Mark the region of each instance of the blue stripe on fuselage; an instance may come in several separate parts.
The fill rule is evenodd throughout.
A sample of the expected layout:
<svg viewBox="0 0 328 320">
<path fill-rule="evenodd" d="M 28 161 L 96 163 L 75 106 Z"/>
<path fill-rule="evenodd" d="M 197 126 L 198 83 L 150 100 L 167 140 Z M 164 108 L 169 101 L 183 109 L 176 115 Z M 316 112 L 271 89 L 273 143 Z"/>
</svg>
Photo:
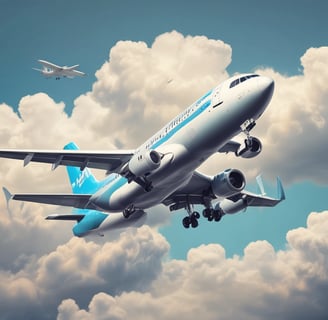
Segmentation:
<svg viewBox="0 0 328 320">
<path fill-rule="evenodd" d="M 162 138 L 156 142 L 150 147 L 153 149 L 154 149 L 158 147 L 168 140 L 176 133 L 182 128 L 192 121 L 193 120 L 209 107 L 211 104 L 211 100 L 209 100 L 204 103 L 204 104 L 197 108 L 198 109 L 194 112 L 187 118 L 180 123 L 170 131 Z M 209 95 L 211 93 L 210 91 Z"/>
<path fill-rule="evenodd" d="M 104 209 L 109 205 L 110 207 L 110 199 L 113 193 L 119 189 L 124 185 L 126 184 L 128 180 L 124 177 L 123 176 L 119 176 L 109 184 L 107 189 L 102 193 L 98 195 L 96 193 L 94 203 Z"/>
<path fill-rule="evenodd" d="M 84 218 L 73 227 L 73 234 L 76 236 L 80 237 L 95 229 L 99 227 L 103 221 L 107 218 L 108 215 L 104 213 L 94 210 L 88 210 L 85 214 Z M 78 210 L 83 214 L 84 214 L 84 210 Z"/>
</svg>

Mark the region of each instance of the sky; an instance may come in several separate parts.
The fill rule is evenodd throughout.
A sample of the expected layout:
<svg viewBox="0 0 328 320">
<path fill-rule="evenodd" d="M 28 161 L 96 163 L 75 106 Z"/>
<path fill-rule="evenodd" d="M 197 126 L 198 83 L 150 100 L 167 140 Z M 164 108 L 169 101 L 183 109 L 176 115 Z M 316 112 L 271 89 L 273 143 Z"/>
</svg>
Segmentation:
<svg viewBox="0 0 328 320">
<path fill-rule="evenodd" d="M 248 181 L 247 190 L 256 191 L 255 176 L 262 173 L 268 195 L 276 196 L 275 177 L 280 175 L 286 190 L 287 199 L 275 208 L 249 209 L 244 212 L 224 217 L 218 224 L 200 220 L 199 229 L 185 230 L 182 226 L 183 211 L 172 214 L 162 205 L 149 211 L 149 223 L 141 228 L 106 234 L 103 238 L 76 238 L 71 235 L 72 223 L 43 220 L 50 213 L 70 213 L 64 208 L 25 203 L 10 203 L 8 208 L 4 196 L 0 196 L 0 253 L 0 319 L 131 319 L 174 319 L 179 318 L 232 319 L 327 319 L 328 311 L 325 301 L 328 291 L 328 209 L 327 196 L 328 187 L 327 152 L 328 90 L 327 1 L 255 1 L 90 1 L 82 0 L 34 1 L 0 0 L 1 75 L 0 80 L 0 144 L 2 148 L 61 149 L 68 141 L 74 141 L 83 149 L 135 148 L 208 90 L 235 73 L 254 72 L 271 77 L 275 82 L 275 90 L 271 103 L 251 133 L 262 141 L 263 151 L 258 157 L 248 160 L 222 155 L 214 155 L 200 168 L 202 172 L 213 175 L 231 167 L 242 169 Z M 61 167 L 52 173 L 48 165 L 32 164 L 23 169 L 21 162 L 0 159 L 0 182 L 14 192 L 70 192 L 65 170 Z M 80 64 L 79 69 L 88 75 L 83 78 L 54 80 L 44 78 L 31 68 L 39 67 L 37 59 L 45 59 L 60 65 Z M 103 172 L 96 172 L 98 177 L 103 177 Z"/>
</svg>

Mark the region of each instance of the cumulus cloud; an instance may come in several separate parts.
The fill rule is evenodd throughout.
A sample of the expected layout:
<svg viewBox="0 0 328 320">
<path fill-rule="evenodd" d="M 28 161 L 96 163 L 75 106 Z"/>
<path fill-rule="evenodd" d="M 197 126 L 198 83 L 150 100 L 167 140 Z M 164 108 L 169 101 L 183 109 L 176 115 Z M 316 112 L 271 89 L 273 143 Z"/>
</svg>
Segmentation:
<svg viewBox="0 0 328 320">
<path fill-rule="evenodd" d="M 145 293 L 136 290 L 115 295 L 111 295 L 101 292 L 93 296 L 87 309 L 80 309 L 74 300 L 63 300 L 58 309 L 58 319 L 80 319 L 81 314 L 84 319 L 145 319 L 159 318 L 164 319 L 176 319 L 177 313 L 180 319 L 200 318 L 205 319 L 275 319 L 279 318 L 288 319 L 296 318 L 303 319 L 324 319 L 328 313 L 327 305 L 324 301 L 328 288 L 328 261 L 327 257 L 328 243 L 326 235 L 328 224 L 328 211 L 320 213 L 313 213 L 309 215 L 306 228 L 301 228 L 290 231 L 287 235 L 288 244 L 286 250 L 275 252 L 270 243 L 263 241 L 251 243 L 245 248 L 243 257 L 237 256 L 227 260 L 223 247 L 215 244 L 205 245 L 190 250 L 186 261 L 180 261 L 176 260 L 164 262 L 162 271 L 157 279 L 153 281 L 151 289 Z"/>
<path fill-rule="evenodd" d="M 169 246 L 165 239 L 160 234 L 146 226 L 136 229 L 131 229 L 121 234 L 117 240 L 100 244 L 78 238 L 73 238 L 63 245 L 59 246 L 49 253 L 37 258 L 31 259 L 17 272 L 0 270 L 0 304 L 2 315 L 11 319 L 19 318 L 29 309 L 34 316 L 23 317 L 29 319 L 53 319 L 58 305 L 64 297 L 73 297 L 81 303 L 85 303 L 100 291 L 114 295 L 135 290 L 139 292 L 146 292 L 154 281 L 162 271 L 162 261 L 168 252 Z M 76 308 L 69 303 L 68 304 L 75 313 L 80 314 Z"/>
<path fill-rule="evenodd" d="M 0 306 L 4 317 L 10 319 L 18 318 L 23 316 L 27 319 L 53 319 L 57 312 L 57 319 L 148 319 L 176 319 L 177 313 L 182 320 L 197 317 L 204 319 L 229 319 L 233 318 L 254 319 L 298 318 L 303 319 L 324 319 L 328 311 L 325 299 L 328 288 L 328 241 L 326 235 L 328 224 L 328 211 L 318 213 L 311 213 L 308 218 L 306 227 L 288 231 L 286 249 L 276 252 L 268 241 L 259 241 L 251 243 L 244 249 L 244 255 L 226 258 L 224 248 L 217 244 L 204 245 L 190 250 L 186 260 L 170 260 L 166 259 L 169 248 L 167 241 L 158 233 L 146 226 L 126 231 L 116 241 L 99 244 L 76 238 L 71 239 L 67 244 L 58 246 L 54 251 L 32 260 L 17 272 L 7 271 L 0 271 Z"/>
<path fill-rule="evenodd" d="M 67 209 L 16 203 L 10 205 L 11 215 L 7 214 L 6 200 L 0 197 L 1 260 L 0 265 L 0 309 L 4 318 L 53 319 L 58 305 L 58 319 L 101 319 L 101 314 L 116 320 L 140 316 L 153 318 L 161 314 L 163 319 L 173 319 L 180 310 L 182 319 L 200 314 L 206 319 L 227 318 L 259 319 L 290 314 L 302 318 L 310 312 L 319 316 L 327 314 L 323 300 L 327 289 L 327 245 L 324 234 L 328 213 L 310 215 L 307 228 L 294 230 L 287 234 L 288 249 L 276 253 L 268 242 L 252 243 L 245 249 L 245 256 L 226 259 L 224 249 L 218 245 L 201 246 L 189 252 L 187 260 L 165 260 L 169 245 L 157 232 L 146 227 L 125 232 L 112 238 L 112 242 L 71 239 L 70 223 L 43 221 L 48 213 L 67 213 Z M 21 98 L 17 114 L 8 105 L 0 104 L 0 143 L 3 148 L 25 148 L 58 149 L 71 140 L 75 141 L 84 149 L 134 148 L 209 89 L 229 76 L 226 69 L 231 60 L 231 47 L 221 41 L 200 37 L 184 36 L 174 31 L 158 36 L 149 48 L 144 42 L 120 41 L 111 49 L 108 60 L 96 73 L 97 79 L 91 91 L 76 98 L 71 117 L 64 112 L 64 102 L 57 103 L 44 92 Z M 242 169 L 251 177 L 261 171 L 270 176 L 279 174 L 287 182 L 305 179 L 325 183 L 327 178 L 325 145 L 327 133 L 327 47 L 309 49 L 301 59 L 304 72 L 296 76 L 282 75 L 271 69 L 260 69 L 255 72 L 270 76 L 275 80 L 276 88 L 272 102 L 252 133 L 263 141 L 264 151 L 259 157 L 250 161 L 229 157 L 214 158 L 202 169 L 213 174 L 232 166 Z M 24 169 L 21 162 L 1 159 L 0 174 L 1 182 L 16 192 L 69 192 L 65 169 L 59 168 L 53 173 L 48 165 L 32 164 Z M 155 225 L 164 222 L 168 210 L 161 209 L 161 214 L 152 216 L 151 224 Z"/>
</svg>

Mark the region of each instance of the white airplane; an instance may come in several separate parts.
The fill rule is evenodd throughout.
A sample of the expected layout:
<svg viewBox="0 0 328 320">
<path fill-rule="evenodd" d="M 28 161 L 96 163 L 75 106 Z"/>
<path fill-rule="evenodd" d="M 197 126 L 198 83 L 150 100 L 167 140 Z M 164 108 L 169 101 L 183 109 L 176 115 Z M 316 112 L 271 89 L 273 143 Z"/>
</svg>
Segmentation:
<svg viewBox="0 0 328 320">
<path fill-rule="evenodd" d="M 242 172 L 236 169 L 228 169 L 214 176 L 207 176 L 195 170 L 214 153 L 225 153 L 232 152 L 239 158 L 253 158 L 261 152 L 262 146 L 259 139 L 250 135 L 250 130 L 255 126 L 255 122 L 263 113 L 270 101 L 273 93 L 274 83 L 270 78 L 253 74 L 245 74 L 232 77 L 210 91 L 195 102 L 135 150 L 95 151 L 80 151 L 74 143 L 70 143 L 63 150 L 55 151 L 23 150 L 0 150 L 0 157 L 23 160 L 25 166 L 32 161 L 52 164 L 53 171 L 60 165 L 66 166 L 73 190 L 73 194 L 18 194 L 12 195 L 4 188 L 7 199 L 65 206 L 77 208 L 72 214 L 58 215 L 50 215 L 46 219 L 63 220 L 77 220 L 72 232 L 77 236 L 83 236 L 92 233 L 102 234 L 103 231 L 143 223 L 146 218 L 145 210 L 159 204 L 169 206 L 170 211 L 186 208 L 187 214 L 182 221 L 185 228 L 198 226 L 200 214 L 194 210 L 194 204 L 203 206 L 202 216 L 210 221 L 218 221 L 226 214 L 233 214 L 252 206 L 272 207 L 286 198 L 281 182 L 277 177 L 278 198 L 272 198 L 265 195 L 261 180 L 258 181 L 262 194 L 255 194 L 244 190 L 245 186 L 245 178 Z M 104 169 L 109 175 L 102 181 L 97 181 L 88 168 Z M 244 131 L 245 137 L 244 145 L 230 139 Z"/>
<path fill-rule="evenodd" d="M 76 76 L 85 76 L 85 73 L 82 72 L 75 69 L 80 66 L 79 65 L 75 65 L 70 67 L 66 66 L 59 66 L 50 62 L 43 60 L 37 60 L 42 64 L 43 68 L 42 69 L 32 68 L 35 70 L 41 72 L 44 76 L 48 78 L 51 77 L 55 77 L 57 81 L 58 80 L 62 77 L 73 78 Z"/>
</svg>

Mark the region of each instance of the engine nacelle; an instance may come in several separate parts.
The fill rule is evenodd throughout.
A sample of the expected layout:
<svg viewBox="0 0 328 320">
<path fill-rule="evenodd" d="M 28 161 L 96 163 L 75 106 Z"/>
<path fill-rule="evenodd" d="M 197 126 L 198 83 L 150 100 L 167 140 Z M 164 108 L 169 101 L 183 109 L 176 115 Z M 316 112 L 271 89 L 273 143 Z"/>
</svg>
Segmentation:
<svg viewBox="0 0 328 320">
<path fill-rule="evenodd" d="M 258 155 L 262 150 L 262 145 L 259 139 L 255 137 L 250 137 L 247 139 L 245 139 L 245 145 L 243 149 L 237 151 L 236 154 L 236 155 L 241 157 L 244 158 L 252 158 Z"/>
<path fill-rule="evenodd" d="M 159 153 L 157 151 L 153 150 L 146 150 L 145 152 L 136 154 L 131 158 L 128 164 L 128 171 L 137 177 L 141 177 L 147 175 L 159 167 L 161 162 L 161 157 Z"/>
<path fill-rule="evenodd" d="M 211 186 L 213 194 L 218 197 L 228 197 L 240 192 L 244 189 L 245 185 L 245 178 L 241 171 L 234 169 L 228 169 L 214 177 L 211 183 Z"/>
<path fill-rule="evenodd" d="M 240 199 L 235 202 L 229 199 L 225 199 L 215 205 L 215 210 L 217 210 L 224 214 L 233 214 L 243 210 L 243 209 L 247 208 L 247 203 L 244 199 Z"/>
</svg>

